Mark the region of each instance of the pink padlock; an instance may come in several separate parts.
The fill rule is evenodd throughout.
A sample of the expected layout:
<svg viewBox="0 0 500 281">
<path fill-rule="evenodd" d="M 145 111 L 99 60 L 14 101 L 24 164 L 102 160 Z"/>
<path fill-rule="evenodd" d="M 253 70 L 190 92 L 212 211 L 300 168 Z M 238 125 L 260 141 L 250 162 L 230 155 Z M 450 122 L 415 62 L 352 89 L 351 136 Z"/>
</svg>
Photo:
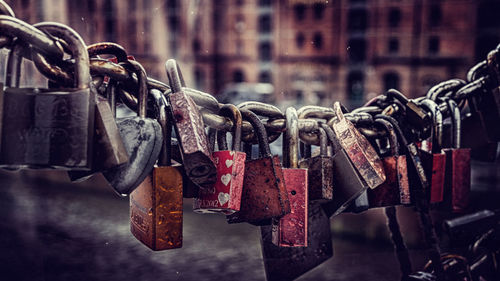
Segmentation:
<svg viewBox="0 0 500 281">
<path fill-rule="evenodd" d="M 233 122 L 233 133 L 232 150 L 228 150 L 224 132 L 223 136 L 218 131 L 218 145 L 220 150 L 212 153 L 217 171 L 217 179 L 215 184 L 212 188 L 200 189 L 198 197 L 194 198 L 193 205 L 194 212 L 201 213 L 221 213 L 227 215 L 232 214 L 240 210 L 241 200 L 245 167 L 246 154 L 240 151 L 241 141 L 241 135 L 242 117 L 240 112 L 236 106 L 230 104 L 226 104 L 219 110 L 219 115 L 225 116 L 231 118 Z"/>
</svg>

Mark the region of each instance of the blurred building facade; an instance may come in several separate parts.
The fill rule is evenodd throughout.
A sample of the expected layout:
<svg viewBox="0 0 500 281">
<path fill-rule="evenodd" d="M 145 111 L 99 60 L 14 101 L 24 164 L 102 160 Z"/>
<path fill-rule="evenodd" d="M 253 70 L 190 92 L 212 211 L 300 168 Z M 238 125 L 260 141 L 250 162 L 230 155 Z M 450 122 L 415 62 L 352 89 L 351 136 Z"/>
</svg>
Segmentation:
<svg viewBox="0 0 500 281">
<path fill-rule="evenodd" d="M 393 87 L 411 96 L 423 95 L 431 85 L 451 77 L 464 77 L 468 68 L 485 56 L 485 52 L 495 46 L 500 38 L 500 20 L 488 7 L 498 7 L 500 1 L 490 0 L 372 0 L 252 0 L 130 0 L 126 1 L 108 0 L 68 1 L 62 0 L 8 0 L 20 18 L 31 23 L 47 20 L 67 23 L 81 34 L 87 43 L 110 41 L 119 43 L 144 64 L 149 75 L 165 81 L 164 60 L 173 57 L 179 60 L 188 85 L 215 94 L 219 93 L 228 83 L 249 82 L 273 83 L 277 101 L 293 104 L 329 104 L 334 100 L 340 100 L 351 106 L 358 106 L 371 97 Z"/>
</svg>

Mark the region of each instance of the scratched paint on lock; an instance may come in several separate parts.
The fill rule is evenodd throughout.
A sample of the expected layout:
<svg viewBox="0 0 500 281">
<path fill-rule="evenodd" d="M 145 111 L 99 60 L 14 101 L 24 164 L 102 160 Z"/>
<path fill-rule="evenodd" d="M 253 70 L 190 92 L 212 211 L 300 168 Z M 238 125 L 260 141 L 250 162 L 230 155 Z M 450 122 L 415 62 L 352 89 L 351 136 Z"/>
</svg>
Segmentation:
<svg viewBox="0 0 500 281">
<path fill-rule="evenodd" d="M 217 170 L 217 180 L 215 184 L 212 188 L 204 189 L 200 190 L 197 198 L 194 198 L 193 205 L 193 211 L 200 213 L 218 213 L 231 214 L 240 210 L 242 192 L 245 167 L 246 154 L 238 151 L 217 151 L 212 154 Z"/>
</svg>

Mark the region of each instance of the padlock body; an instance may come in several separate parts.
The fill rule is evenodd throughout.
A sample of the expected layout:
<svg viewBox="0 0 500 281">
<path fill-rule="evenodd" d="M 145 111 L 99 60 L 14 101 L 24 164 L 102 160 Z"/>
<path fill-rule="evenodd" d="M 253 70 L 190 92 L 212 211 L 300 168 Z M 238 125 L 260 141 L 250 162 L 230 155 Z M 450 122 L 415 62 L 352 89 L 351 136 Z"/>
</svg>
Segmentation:
<svg viewBox="0 0 500 281">
<path fill-rule="evenodd" d="M 47 89 L 21 88 L 7 88 L 3 96 L 0 159 L 0 167 L 21 168 L 51 168 L 66 170 L 90 170 L 92 165 L 95 103 L 94 98 L 89 89 L 61 89 L 56 91 Z"/>
<path fill-rule="evenodd" d="M 368 199 L 370 208 L 394 206 L 404 204 L 410 204 L 410 193 L 407 170 L 406 156 L 389 156 L 382 159 L 384 166 L 384 170 L 386 173 L 386 181 L 381 185 L 375 189 L 368 190 Z"/>
<path fill-rule="evenodd" d="M 312 200 L 325 202 L 331 200 L 333 197 L 333 166 L 332 157 L 324 156 L 316 156 L 306 159 L 302 160 L 298 163 L 300 168 L 307 168 L 308 174 L 308 186 L 309 200 Z"/>
<path fill-rule="evenodd" d="M 307 229 L 308 225 L 307 218 L 308 196 L 308 173 L 307 169 L 296 169 L 289 168 L 283 169 L 283 173 L 285 180 L 285 184 L 288 194 L 291 210 L 291 212 L 278 219 L 273 220 L 272 235 L 272 243 L 280 247 L 307 247 Z"/>
<path fill-rule="evenodd" d="M 211 188 L 200 189 L 197 198 L 194 199 L 193 204 L 193 210 L 198 213 L 221 213 L 229 215 L 240 210 L 242 192 L 245 169 L 246 154 L 238 151 L 217 151 L 212 154 L 217 170 L 217 180 L 214 186 Z"/>
<path fill-rule="evenodd" d="M 438 203 L 443 201 L 444 186 L 445 172 L 446 161 L 446 157 L 445 153 L 432 153 L 422 150 L 420 154 L 427 178 L 430 184 L 430 189 L 428 193 L 430 203 Z"/>
<path fill-rule="evenodd" d="M 466 211 L 469 203 L 470 190 L 471 186 L 471 176 L 470 149 L 445 149 L 446 159 L 445 195 L 445 202 L 447 205 L 451 205 L 451 210 L 458 213 Z"/>
<path fill-rule="evenodd" d="M 341 149 L 332 157 L 333 165 L 333 189 L 334 195 L 331 201 L 328 202 L 322 205 L 328 217 L 340 214 L 342 212 L 358 197 L 368 188 L 367 184 L 362 179 L 345 151 Z"/>
<path fill-rule="evenodd" d="M 307 247 L 279 247 L 272 243 L 272 226 L 265 226 L 261 227 L 261 246 L 267 280 L 293 280 L 327 260 L 333 256 L 333 251 L 330 224 L 330 220 L 323 210 L 318 202 L 309 202 L 308 210 Z"/>
<path fill-rule="evenodd" d="M 109 169 L 103 172 L 104 176 L 114 190 L 121 195 L 128 195 L 150 174 L 159 156 L 162 147 L 163 137 L 160 124 L 155 120 L 147 118 L 142 118 L 137 116 L 132 118 L 121 118 L 117 119 L 117 125 L 122 139 L 129 157 L 129 162 L 123 165 Z"/>
<path fill-rule="evenodd" d="M 133 235 L 146 246 L 153 250 L 162 250 L 182 247 L 183 202 L 182 189 L 182 179 L 181 166 L 166 166 L 162 167 L 155 167 L 153 171 L 130 195 L 130 228 Z"/>
<path fill-rule="evenodd" d="M 215 165 L 213 161 L 205 132 L 203 120 L 199 111 L 196 105 L 193 101 L 184 91 L 169 94 L 169 97 L 177 138 L 181 148 L 183 165 L 187 175 L 193 182 L 203 188 L 211 188 L 215 184 L 217 174 Z"/>
<path fill-rule="evenodd" d="M 495 142 L 500 141 L 500 129 L 498 125 L 500 121 L 500 92 L 498 87 L 494 87 L 493 89 L 489 90 L 480 91 L 467 100 L 470 104 L 471 112 L 472 115 L 476 115 L 486 133 L 487 137 L 490 142 Z"/>
<path fill-rule="evenodd" d="M 277 156 L 271 156 L 247 161 L 245 165 L 245 170 L 242 195 L 241 206 L 239 211 L 227 217 L 228 223 L 233 223 L 248 222 L 255 225 L 266 225 L 271 224 L 271 218 L 279 218 L 287 214 L 291 211 L 279 157 Z"/>
</svg>

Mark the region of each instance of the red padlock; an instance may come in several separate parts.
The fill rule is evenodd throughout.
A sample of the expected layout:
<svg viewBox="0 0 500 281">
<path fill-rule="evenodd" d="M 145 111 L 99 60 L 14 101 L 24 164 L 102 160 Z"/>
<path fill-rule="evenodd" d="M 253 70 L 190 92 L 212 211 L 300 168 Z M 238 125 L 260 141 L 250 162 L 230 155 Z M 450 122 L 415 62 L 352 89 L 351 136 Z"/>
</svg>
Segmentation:
<svg viewBox="0 0 500 281">
<path fill-rule="evenodd" d="M 219 115 L 225 116 L 231 118 L 233 122 L 233 141 L 232 150 L 228 150 L 225 138 L 225 132 L 223 138 L 219 138 L 218 144 L 220 151 L 213 152 L 212 155 L 216 166 L 217 174 L 217 179 L 215 184 L 212 188 L 200 189 L 197 198 L 194 198 L 193 205 L 194 212 L 201 213 L 222 213 L 228 215 L 240 210 L 242 192 L 245 166 L 246 154 L 240 151 L 241 139 L 241 135 L 242 117 L 240 112 L 236 106 L 230 104 L 226 104 L 219 110 Z"/>
<path fill-rule="evenodd" d="M 298 144 L 299 140 L 298 117 L 295 108 L 289 107 L 286 111 L 286 132 L 283 139 L 283 155 L 288 154 L 288 157 L 284 157 L 284 164 L 287 168 L 283 170 L 285 185 L 290 203 L 291 213 L 285 215 L 279 219 L 273 219 L 272 236 L 272 241 L 276 246 L 285 247 L 307 247 L 308 211 L 308 170 L 299 168 L 298 159 Z M 326 135 L 323 130 L 323 135 Z"/>
</svg>

